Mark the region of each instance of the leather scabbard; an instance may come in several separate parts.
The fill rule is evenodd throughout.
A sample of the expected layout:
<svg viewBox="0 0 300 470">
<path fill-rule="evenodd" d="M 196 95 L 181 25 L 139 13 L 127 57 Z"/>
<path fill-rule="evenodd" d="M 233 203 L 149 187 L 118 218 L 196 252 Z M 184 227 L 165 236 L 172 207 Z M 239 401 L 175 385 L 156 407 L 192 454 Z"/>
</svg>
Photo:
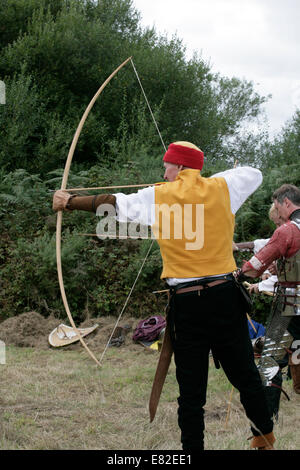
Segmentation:
<svg viewBox="0 0 300 470">
<path fill-rule="evenodd" d="M 161 351 L 155 374 L 150 397 L 149 403 L 150 423 L 154 420 L 161 393 L 169 367 L 172 358 L 173 350 L 170 335 L 170 329 L 168 323 L 167 324 L 165 332 Z"/>
</svg>

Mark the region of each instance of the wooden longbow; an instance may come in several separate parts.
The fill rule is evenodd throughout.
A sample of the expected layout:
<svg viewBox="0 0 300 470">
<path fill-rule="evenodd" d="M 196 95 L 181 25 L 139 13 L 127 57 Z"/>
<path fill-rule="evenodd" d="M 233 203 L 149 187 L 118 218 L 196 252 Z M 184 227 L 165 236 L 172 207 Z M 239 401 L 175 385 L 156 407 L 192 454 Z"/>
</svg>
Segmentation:
<svg viewBox="0 0 300 470">
<path fill-rule="evenodd" d="M 86 344 L 80 332 L 76 326 L 71 313 L 68 302 L 65 290 L 62 271 L 61 248 L 62 217 L 62 211 L 58 211 L 57 215 L 56 234 L 56 254 L 58 278 L 62 298 L 65 309 L 70 322 L 74 330 L 78 336 L 82 345 L 98 366 L 101 366 L 100 362 Z M 68 178 L 72 160 L 80 134 L 90 111 L 92 108 L 95 102 L 106 86 L 119 71 L 124 66 L 132 59 L 129 57 L 113 71 L 111 75 L 105 80 L 92 99 L 86 109 L 80 121 L 73 138 L 68 154 L 62 179 L 61 190 L 66 190 L 67 186 Z"/>
</svg>

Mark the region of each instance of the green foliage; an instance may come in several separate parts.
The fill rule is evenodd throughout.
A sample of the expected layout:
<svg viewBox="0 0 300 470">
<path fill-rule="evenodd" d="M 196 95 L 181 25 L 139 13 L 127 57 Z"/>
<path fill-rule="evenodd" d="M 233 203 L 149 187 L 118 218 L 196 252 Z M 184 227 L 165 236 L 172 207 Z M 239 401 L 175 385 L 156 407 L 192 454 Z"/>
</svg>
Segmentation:
<svg viewBox="0 0 300 470">
<path fill-rule="evenodd" d="M 0 189 L 0 214 L 2 233 L 0 240 L 1 288 L 0 309 L 2 318 L 27 311 L 36 310 L 46 315 L 53 311 L 57 316 L 64 316 L 57 277 L 55 250 L 55 238 L 56 218 L 52 211 L 52 194 L 48 190 L 49 186 L 57 186 L 61 178 L 61 171 L 53 171 L 43 183 L 38 175 L 31 175 L 24 170 L 17 170 L 6 175 L 2 170 Z M 75 212 L 64 215 L 62 247 L 62 261 L 65 287 L 71 311 L 76 319 L 83 319 L 86 314 L 93 315 L 118 314 L 128 294 L 151 241 L 125 240 L 119 241 L 99 240 L 95 237 L 84 237 L 82 233 L 95 233 L 97 220 L 91 213 Z M 135 289 L 128 309 L 131 314 L 142 317 L 153 302 L 148 293 L 158 289 L 161 264 L 158 246 L 155 245 Z M 93 167 L 88 171 L 82 171 L 77 174 L 72 173 L 69 180 L 73 184 L 94 186 L 101 174 L 101 184 L 115 183 L 109 170 L 105 168 Z M 132 181 L 133 175 L 139 174 L 137 169 L 128 168 L 127 178 Z M 124 185 L 127 180 L 123 173 Z"/>
<path fill-rule="evenodd" d="M 269 153 L 268 157 L 264 163 L 265 168 L 270 168 L 281 167 L 284 165 L 293 165 L 300 160 L 300 110 L 298 109 L 290 120 L 286 123 L 281 132 L 274 141 L 268 148 Z M 287 172 L 286 176 L 291 179 L 291 172 Z M 298 175 L 298 182 L 299 180 L 299 173 Z"/>
<path fill-rule="evenodd" d="M 19 170 L 5 175 L 4 172 L 0 182 L 0 215 L 1 225 L 4 231 L 9 231 L 10 238 L 14 239 L 25 234 L 32 234 L 38 232 L 43 224 L 43 217 L 47 212 L 47 205 L 49 209 L 49 196 L 43 183 L 38 175 L 31 175 L 24 170 Z"/>
<path fill-rule="evenodd" d="M 47 10 L 51 11 L 53 15 L 56 15 L 66 1 L 58 0 L 2 0 L 0 8 L 0 49 L 15 41 L 20 36 L 27 32 L 31 20 L 36 10 L 47 11 Z"/>
<path fill-rule="evenodd" d="M 3 36 L 0 60 L 0 77 L 5 80 L 7 92 L 7 106 L 1 107 L 0 138 L 3 145 L 0 156 L 1 162 L 10 171 L 20 167 L 43 175 L 59 167 L 64 159 L 80 117 L 99 86 L 126 57 L 133 56 L 140 78 L 163 135 L 166 145 L 175 140 L 192 140 L 205 150 L 208 165 L 231 164 L 231 141 L 239 136 L 242 123 L 258 116 L 261 104 L 266 101 L 256 93 L 251 82 L 235 78 L 229 79 L 211 73 L 209 65 L 196 55 L 188 62 L 185 57 L 185 49 L 181 41 L 175 36 L 170 40 L 156 33 L 154 29 L 141 29 L 138 14 L 130 0 L 104 0 L 96 2 L 80 0 L 51 0 L 35 1 L 13 0 L 0 5 L 0 11 L 3 15 L 2 32 L 6 21 L 11 31 Z M 147 140 L 151 140 L 152 158 L 161 146 L 158 138 L 153 132 L 154 127 L 148 112 L 141 104 L 141 91 L 132 68 L 129 63 L 105 90 L 86 122 L 76 151 L 76 161 L 86 166 L 97 163 L 101 154 L 101 163 L 109 165 L 115 160 L 117 150 L 121 152 L 121 159 L 139 149 L 143 154 Z M 115 146 L 115 142 L 119 140 L 120 132 L 127 148 Z M 128 144 L 128 139 L 136 141 L 133 149 Z M 14 15 L 18 18 L 18 27 L 13 26 Z M 140 141 L 135 140 L 138 132 Z"/>
<path fill-rule="evenodd" d="M 253 306 L 253 312 L 251 316 L 254 320 L 264 325 L 267 325 L 267 322 L 270 317 L 271 309 L 272 305 L 273 297 L 269 296 L 265 294 L 260 293 L 258 294 L 252 294 L 254 308 Z"/>
<path fill-rule="evenodd" d="M 54 311 L 57 316 L 64 316 L 56 272 L 55 249 L 56 218 L 52 210 L 52 194 L 48 190 L 59 188 L 66 158 L 75 130 L 86 107 L 101 84 L 126 57 L 132 56 L 142 84 L 166 146 L 172 141 L 189 140 L 203 148 L 205 155 L 204 176 L 210 176 L 218 171 L 233 167 L 234 163 L 253 165 L 263 169 L 264 183 L 246 202 L 236 215 L 235 241 L 243 241 L 269 237 L 275 228 L 267 217 L 273 191 L 283 183 L 300 184 L 299 145 L 299 110 L 272 143 L 263 129 L 254 135 L 246 127 L 247 122 L 256 121 L 267 98 L 257 95 L 252 82 L 220 76 L 211 72 L 209 65 L 198 55 L 186 61 L 184 45 L 175 35 L 171 40 L 153 30 L 140 27 L 140 16 L 130 0 L 2 0 L 0 7 L 0 78 L 6 84 L 6 105 L 0 105 L 0 217 L 2 230 L 0 239 L 1 287 L 0 309 L 2 318 L 35 309 L 44 314 Z M 84 187 L 149 183 L 163 180 L 163 171 L 161 161 L 164 150 L 133 70 L 129 63 L 106 88 L 87 119 L 78 143 L 68 183 L 69 187 Z M 85 238 L 80 233 L 94 233 L 97 220 L 89 213 L 69 213 L 64 216 L 62 250 L 64 277 L 70 307 L 75 318 L 82 319 L 85 315 L 118 314 L 127 296 L 149 245 L 149 241 L 101 241 L 94 237 Z M 162 288 L 160 279 L 161 261 L 158 247 L 155 243 L 127 309 L 133 315 L 144 317 L 153 311 L 152 291 Z M 264 317 L 268 301 L 258 296 L 255 301 L 258 320 Z M 159 311 L 163 311 L 165 299 L 159 299 L 155 305 Z"/>
<path fill-rule="evenodd" d="M 54 154 L 57 161 L 64 160 L 72 133 L 68 124 L 59 118 L 55 111 L 48 111 L 45 102 L 41 101 L 40 93 L 31 76 L 26 74 L 25 65 L 21 70 L 19 74 L 15 74 L 12 79 L 6 80 L 6 87 L 7 93 L 6 104 L 0 107 L 0 137 L 1 141 L 0 158 L 1 167 L 9 171 L 19 168 L 23 168 L 32 171 L 43 169 L 43 171 L 48 171 L 54 167 L 52 161 Z"/>
<path fill-rule="evenodd" d="M 282 165 L 281 167 L 265 170 L 263 173 L 263 183 L 258 189 L 243 205 L 236 214 L 236 218 L 235 241 L 246 241 L 258 238 L 269 238 L 276 228 L 272 221 L 269 220 L 268 215 L 269 210 L 272 203 L 272 193 L 283 184 L 288 183 L 293 184 L 299 187 L 300 183 L 300 162 L 287 165 Z"/>
</svg>

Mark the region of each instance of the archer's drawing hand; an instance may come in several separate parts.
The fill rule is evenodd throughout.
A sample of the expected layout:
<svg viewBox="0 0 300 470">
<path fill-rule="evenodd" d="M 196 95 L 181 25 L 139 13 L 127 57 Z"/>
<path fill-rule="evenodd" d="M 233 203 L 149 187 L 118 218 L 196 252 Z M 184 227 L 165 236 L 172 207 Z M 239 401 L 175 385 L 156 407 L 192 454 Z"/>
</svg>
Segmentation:
<svg viewBox="0 0 300 470">
<path fill-rule="evenodd" d="M 53 198 L 53 210 L 56 212 L 62 210 L 68 210 L 66 207 L 71 196 L 70 194 L 65 191 L 61 190 L 59 190 L 55 192 Z"/>
</svg>

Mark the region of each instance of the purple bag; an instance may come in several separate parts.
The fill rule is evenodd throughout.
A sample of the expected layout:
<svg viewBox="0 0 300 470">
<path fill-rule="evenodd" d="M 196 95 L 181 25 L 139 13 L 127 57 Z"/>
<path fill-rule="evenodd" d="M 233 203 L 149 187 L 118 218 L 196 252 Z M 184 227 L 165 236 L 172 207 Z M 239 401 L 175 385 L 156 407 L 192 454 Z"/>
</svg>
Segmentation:
<svg viewBox="0 0 300 470">
<path fill-rule="evenodd" d="M 154 341 L 159 335 L 161 331 L 166 325 L 166 321 L 164 317 L 160 316 L 151 316 L 145 320 L 141 320 L 138 324 L 134 332 L 132 339 L 135 341 Z"/>
</svg>

